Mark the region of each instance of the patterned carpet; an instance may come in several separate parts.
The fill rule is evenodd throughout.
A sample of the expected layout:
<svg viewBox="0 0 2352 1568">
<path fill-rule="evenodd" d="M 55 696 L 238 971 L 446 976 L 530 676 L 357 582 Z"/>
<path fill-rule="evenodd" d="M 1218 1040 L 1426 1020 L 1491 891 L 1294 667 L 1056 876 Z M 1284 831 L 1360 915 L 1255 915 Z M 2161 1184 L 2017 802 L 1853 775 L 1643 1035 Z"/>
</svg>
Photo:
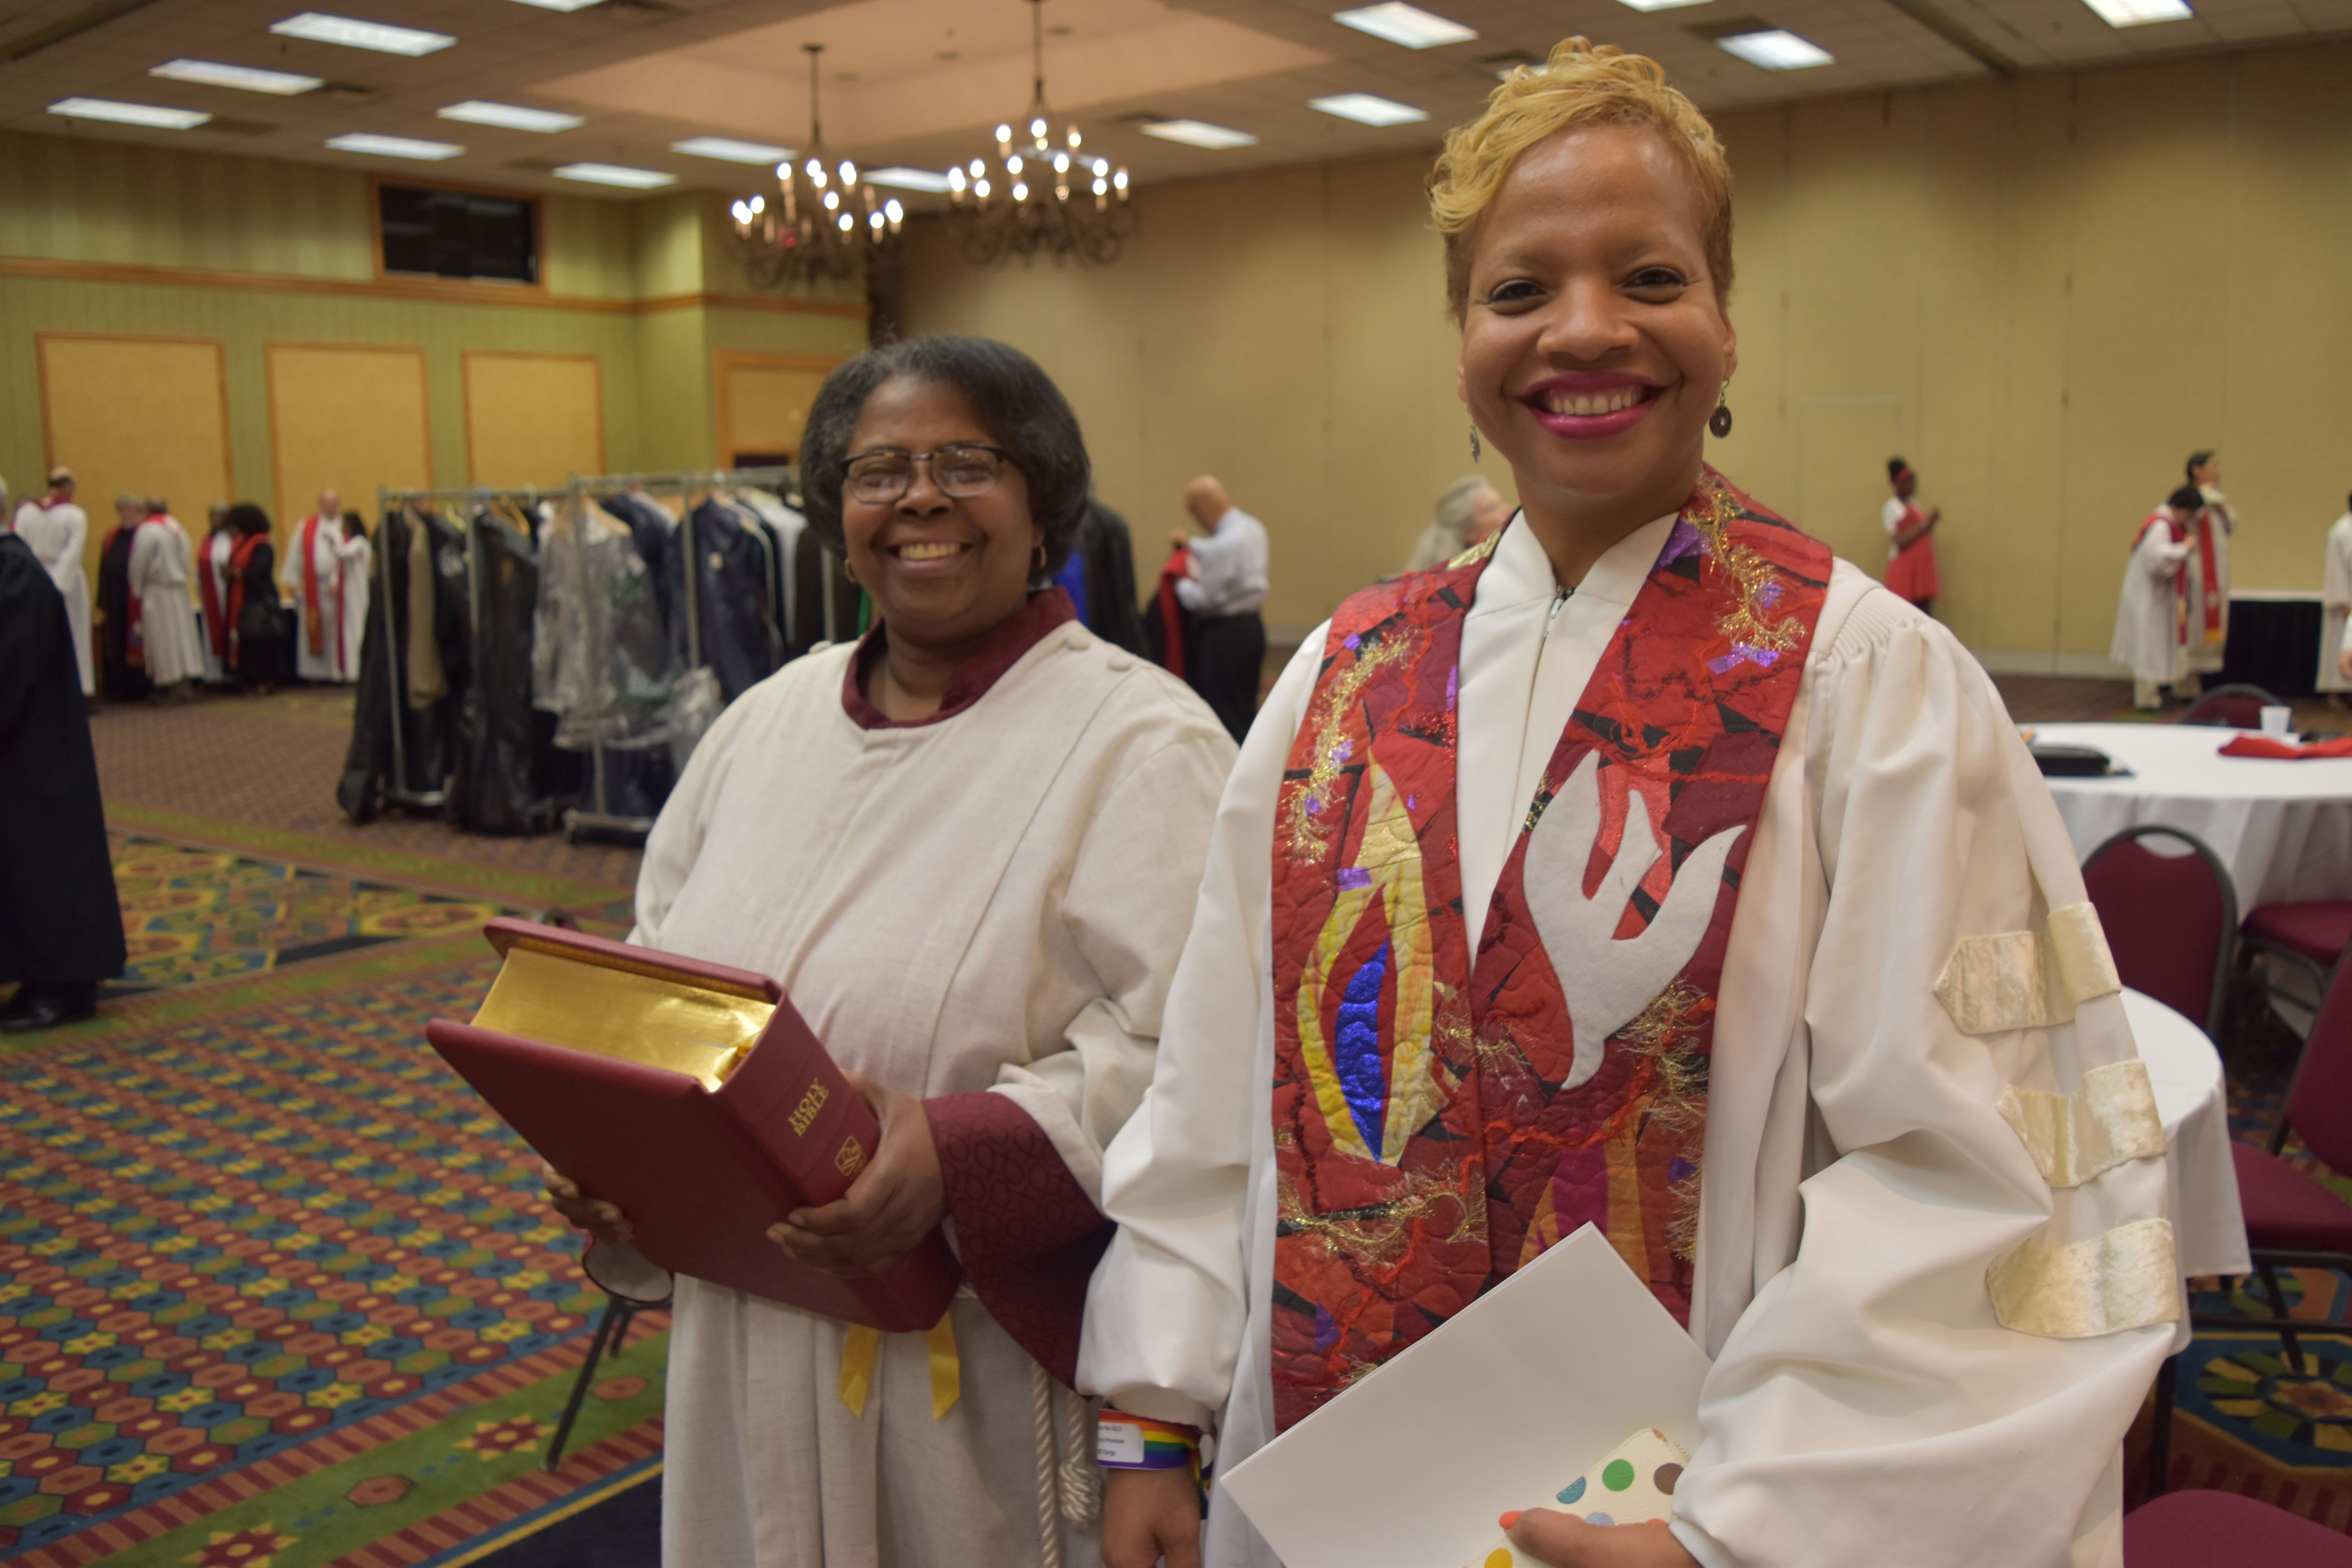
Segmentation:
<svg viewBox="0 0 2352 1568">
<path fill-rule="evenodd" d="M 576 1237 L 542 1206 L 535 1159 L 424 1044 L 425 1018 L 471 1013 L 497 964 L 477 931 L 487 917 L 562 905 L 604 932 L 625 929 L 634 851 L 459 837 L 437 823 L 341 825 L 329 795 L 344 739 L 335 693 L 107 712 L 95 724 L 131 967 L 92 1022 L 0 1047 L 0 1560 L 45 1567 L 97 1563 L 234 1568 L 504 1563 L 504 1550 L 657 1475 L 667 1321 L 651 1313 L 620 1354 L 599 1367 L 561 1468 L 541 1463 L 603 1298 L 579 1279 Z"/>
</svg>

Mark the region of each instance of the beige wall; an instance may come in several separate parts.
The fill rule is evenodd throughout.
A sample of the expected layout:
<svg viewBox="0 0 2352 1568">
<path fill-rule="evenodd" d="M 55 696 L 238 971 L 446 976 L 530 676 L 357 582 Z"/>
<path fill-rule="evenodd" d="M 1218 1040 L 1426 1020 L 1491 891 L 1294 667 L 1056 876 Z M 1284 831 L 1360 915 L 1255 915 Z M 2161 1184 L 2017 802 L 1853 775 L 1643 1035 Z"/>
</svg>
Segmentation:
<svg viewBox="0 0 2352 1568">
<path fill-rule="evenodd" d="M 2216 446 L 2244 521 L 2235 547 L 2238 583 L 2257 588 L 2316 586 L 2321 537 L 2352 488 L 2342 366 L 2352 362 L 2352 46 L 2325 45 L 1797 106 L 1724 117 L 1738 184 L 1737 429 L 1714 456 L 1734 479 L 1874 571 L 1884 565 L 1882 465 L 1897 450 L 1920 468 L 1925 498 L 1945 507 L 1943 614 L 1970 644 L 2014 668 L 2094 668 L 2105 647 L 2132 529 L 2174 482 L 2191 447 Z M 1153 568 L 1184 478 L 1212 468 L 1269 525 L 1276 543 L 1270 622 L 1303 628 L 1366 579 L 1400 564 L 1438 490 L 1468 466 L 1439 264 L 1418 195 L 1426 153 L 1153 187 L 1139 195 L 1139 231 L 1108 270 L 971 270 L 934 231 L 909 247 L 906 311 L 911 329 L 988 331 L 1031 349 L 1063 384 L 1085 421 L 1105 497 L 1137 524 L 1139 570 Z"/>
<path fill-rule="evenodd" d="M 593 363 L 598 409 L 574 413 L 582 429 L 600 414 L 605 463 L 628 470 L 710 467 L 718 458 L 713 401 L 716 354 L 733 349 L 839 355 L 862 348 L 866 331 L 857 289 L 838 288 L 787 298 L 740 296 L 730 288 L 721 197 L 690 191 L 636 200 L 595 200 L 558 193 L 543 197 L 543 290 L 375 278 L 367 176 L 355 172 L 86 138 L 0 133 L 0 470 L 19 495 L 34 489 L 47 460 L 89 468 L 76 431 L 50 429 L 37 345 L 45 333 L 126 341 L 159 337 L 195 337 L 220 345 L 226 410 L 227 485 L 198 493 L 171 473 L 109 469 L 108 486 L 165 491 L 183 518 L 200 521 L 212 500 L 258 500 L 289 531 L 317 476 L 293 482 L 284 497 L 268 367 L 273 349 L 316 344 L 421 353 L 425 364 L 427 479 L 443 487 L 469 482 L 466 361 L 469 354 L 582 356 Z M 336 443 L 314 416 L 301 434 L 305 450 Z M 347 502 L 373 510 L 374 495 L 346 494 Z"/>
</svg>

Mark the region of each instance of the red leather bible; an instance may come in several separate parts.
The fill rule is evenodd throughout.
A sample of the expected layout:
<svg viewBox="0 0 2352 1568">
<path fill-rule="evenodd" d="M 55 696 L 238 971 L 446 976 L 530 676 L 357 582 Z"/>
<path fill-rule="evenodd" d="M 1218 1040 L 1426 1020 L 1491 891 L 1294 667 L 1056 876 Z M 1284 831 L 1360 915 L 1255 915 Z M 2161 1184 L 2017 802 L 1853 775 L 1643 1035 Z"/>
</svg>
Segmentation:
<svg viewBox="0 0 2352 1568">
<path fill-rule="evenodd" d="M 840 1198 L 878 1143 L 878 1120 L 770 978 L 520 920 L 497 919 L 484 931 L 506 962 L 473 1022 L 430 1021 L 428 1041 L 534 1150 L 588 1194 L 615 1203 L 630 1219 L 635 1249 L 665 1268 L 889 1332 L 929 1330 L 943 1316 L 959 1281 L 959 1267 L 939 1231 L 883 1273 L 849 1279 L 794 1262 L 764 1232 L 792 1210 Z"/>
</svg>

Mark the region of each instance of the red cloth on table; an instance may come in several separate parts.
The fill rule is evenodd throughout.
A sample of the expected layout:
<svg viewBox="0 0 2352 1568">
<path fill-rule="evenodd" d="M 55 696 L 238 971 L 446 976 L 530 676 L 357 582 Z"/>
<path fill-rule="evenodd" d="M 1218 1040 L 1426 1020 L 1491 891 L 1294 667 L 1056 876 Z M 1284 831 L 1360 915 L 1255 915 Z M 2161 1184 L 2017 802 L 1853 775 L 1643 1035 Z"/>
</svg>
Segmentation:
<svg viewBox="0 0 2352 1568">
<path fill-rule="evenodd" d="M 2352 757 L 2352 735 L 2316 742 L 2304 743 L 2264 735 L 2242 735 L 2234 738 L 2219 749 L 2221 755 L 2277 760 L 2295 760 Z"/>
</svg>

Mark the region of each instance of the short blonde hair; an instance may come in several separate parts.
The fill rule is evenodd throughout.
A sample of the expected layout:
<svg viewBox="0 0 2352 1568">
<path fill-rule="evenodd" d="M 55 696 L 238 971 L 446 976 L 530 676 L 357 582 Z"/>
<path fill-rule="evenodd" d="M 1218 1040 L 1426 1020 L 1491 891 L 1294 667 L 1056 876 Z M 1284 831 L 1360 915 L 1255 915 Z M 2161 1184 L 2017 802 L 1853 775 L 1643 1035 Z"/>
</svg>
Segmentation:
<svg viewBox="0 0 2352 1568">
<path fill-rule="evenodd" d="M 1708 121 L 1685 95 L 1667 85 L 1664 70 L 1654 60 L 1577 37 L 1558 43 L 1542 67 L 1520 67 L 1493 90 L 1480 117 L 1450 132 L 1430 178 L 1430 203 L 1436 226 L 1444 238 L 1448 310 L 1458 322 L 1466 310 L 1472 231 L 1518 159 L 1528 150 L 1561 131 L 1591 124 L 1631 125 L 1654 130 L 1697 182 L 1706 211 L 1704 246 L 1718 301 L 1727 303 L 1732 281 L 1732 177 L 1726 152 Z"/>
</svg>

